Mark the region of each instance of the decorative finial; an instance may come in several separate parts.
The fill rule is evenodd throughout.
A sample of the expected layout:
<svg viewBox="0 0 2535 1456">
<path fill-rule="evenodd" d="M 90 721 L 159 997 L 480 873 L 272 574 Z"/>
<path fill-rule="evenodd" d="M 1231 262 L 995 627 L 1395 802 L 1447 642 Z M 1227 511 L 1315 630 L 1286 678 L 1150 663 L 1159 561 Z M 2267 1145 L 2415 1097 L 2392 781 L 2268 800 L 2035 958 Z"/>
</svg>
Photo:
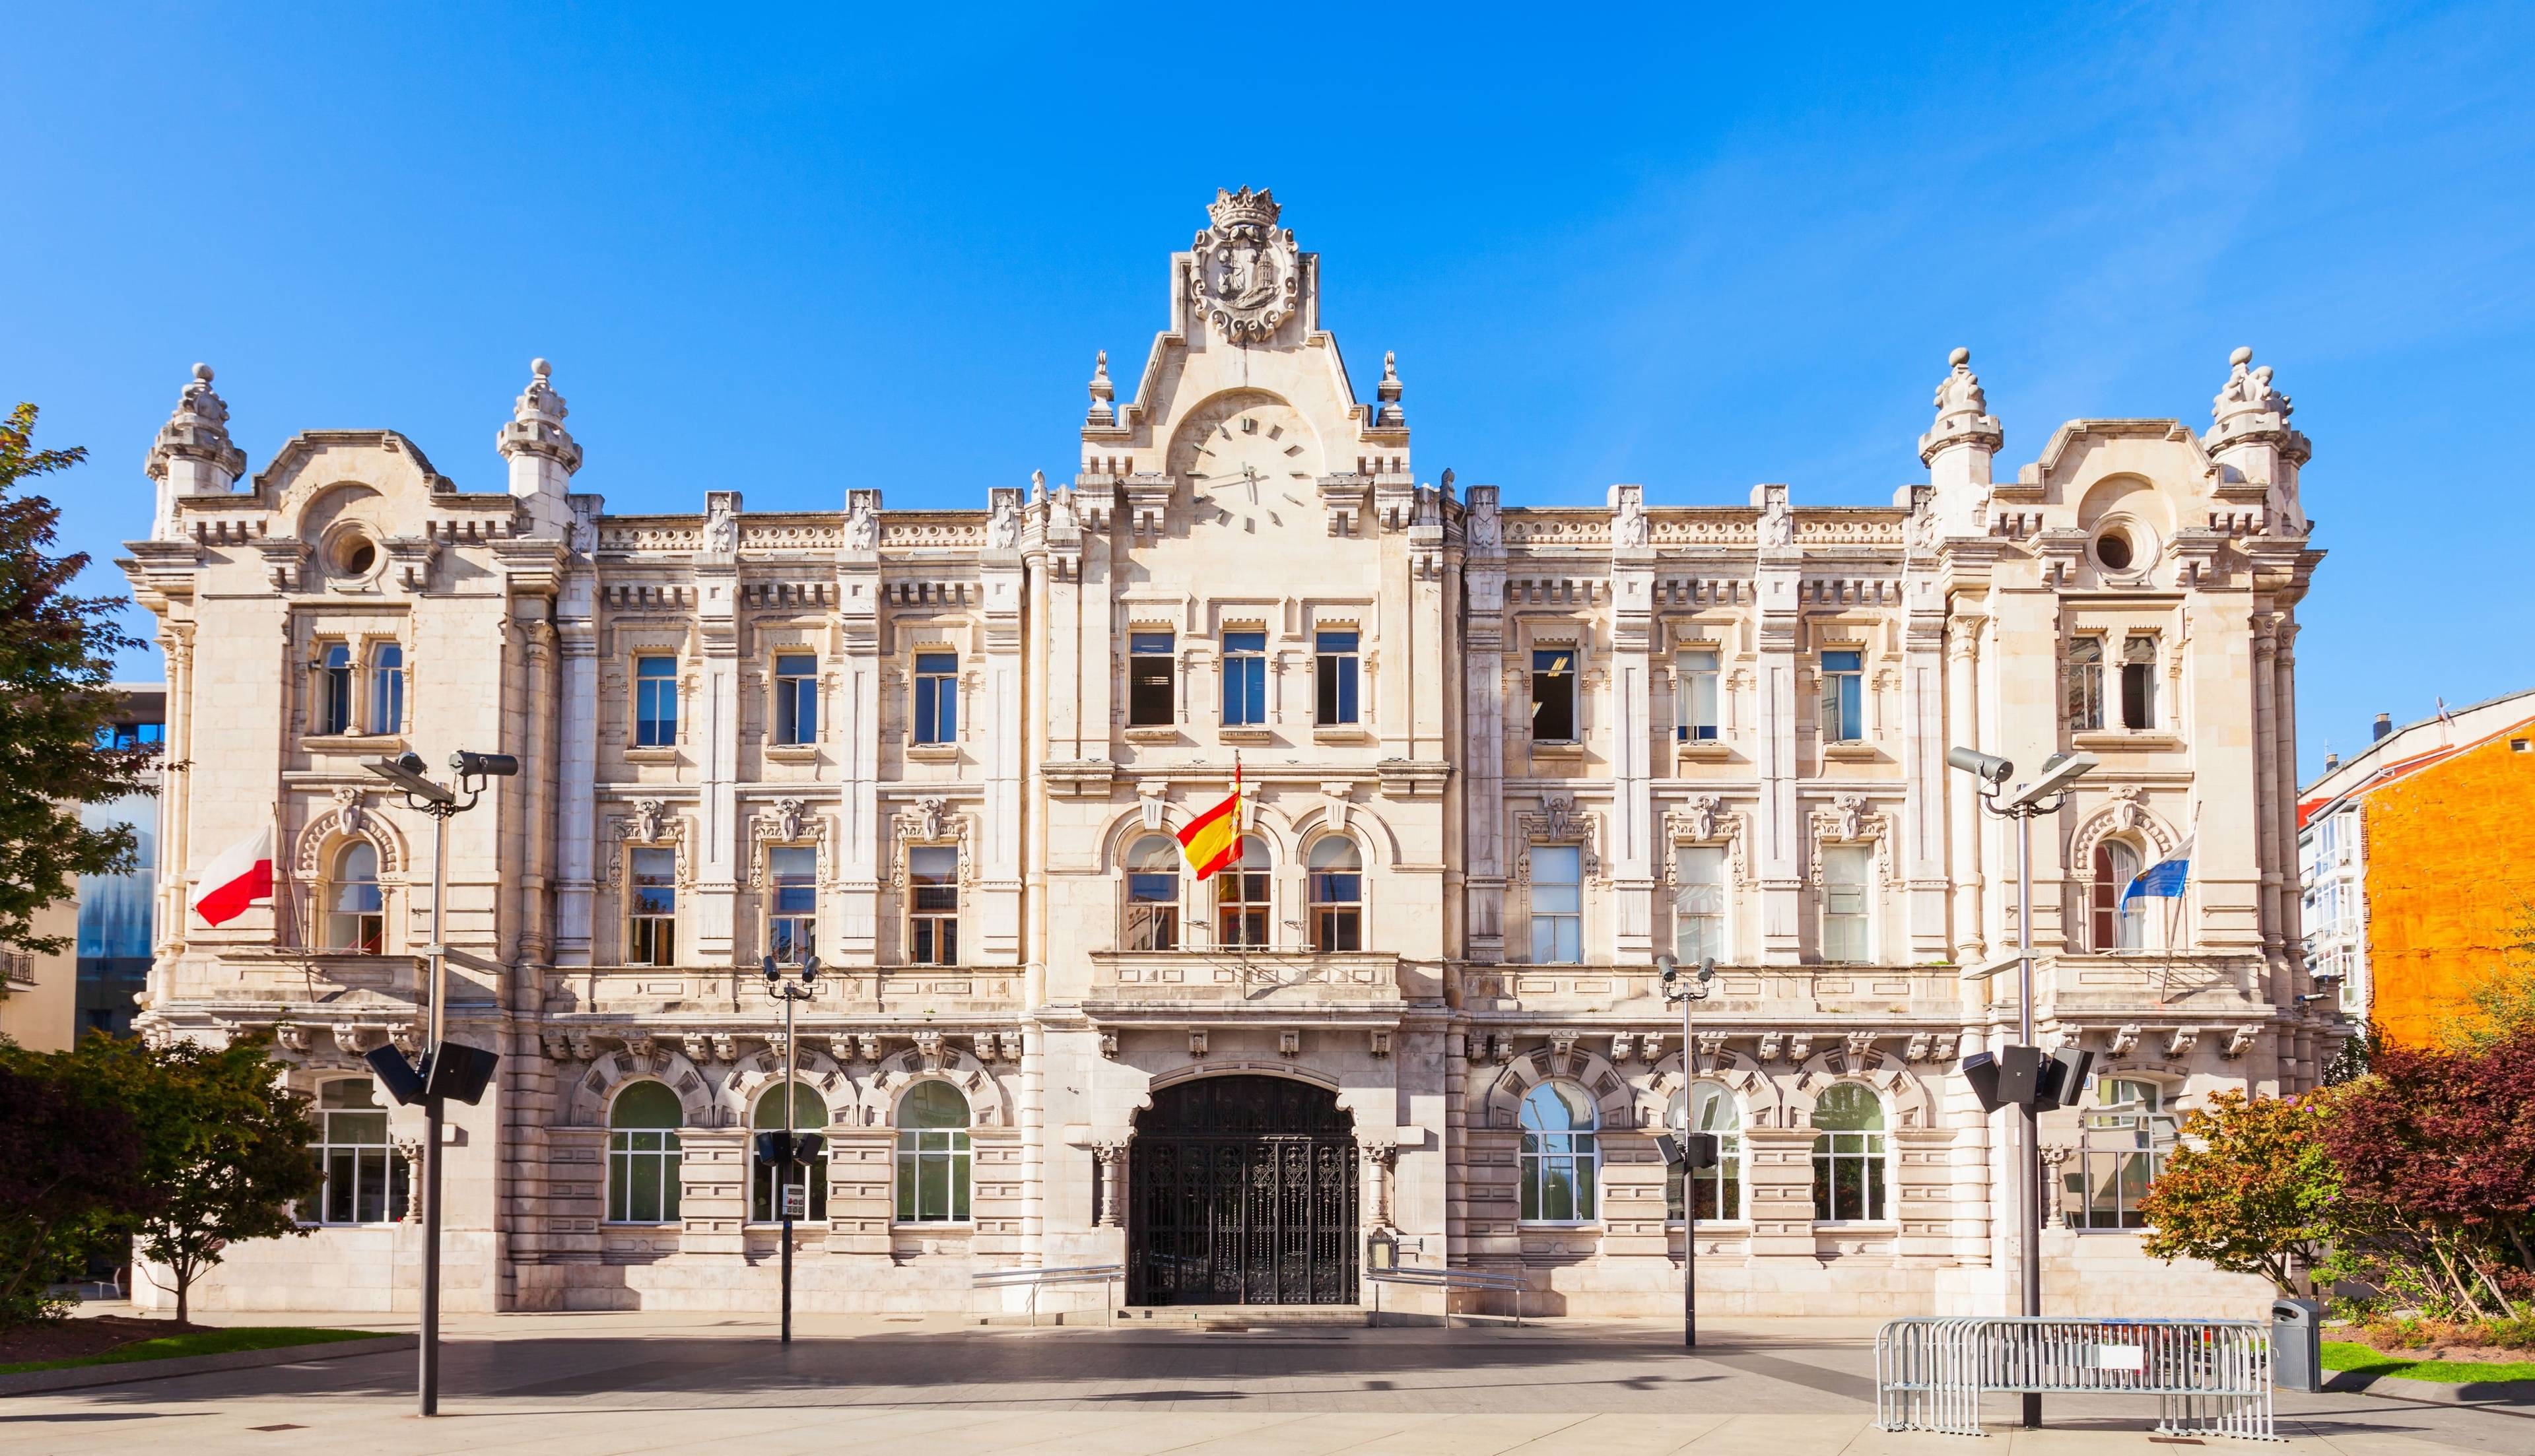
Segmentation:
<svg viewBox="0 0 2535 1456">
<path fill-rule="evenodd" d="M 198 362 L 192 366 L 191 374 L 193 378 L 207 385 L 211 383 L 215 377 L 213 368 L 206 363 Z"/>
<path fill-rule="evenodd" d="M 1107 371 L 1107 358 L 1105 350 L 1096 352 L 1094 373 L 1087 387 L 1091 401 L 1086 411 L 1085 422 L 1087 427 L 1107 428 L 1115 424 L 1114 388 Z"/>
<path fill-rule="evenodd" d="M 2251 364 L 2253 356 L 2253 349 L 2249 346 L 2239 346 L 2230 353 L 2229 362 L 2231 367 L 2240 367 Z"/>
<path fill-rule="evenodd" d="M 565 424 L 569 411 L 564 398 L 551 385 L 551 363 L 541 356 L 530 360 L 532 378 L 515 400 L 514 417 L 497 435 L 497 449 L 508 459 L 518 461 L 541 458 L 555 461 L 567 475 L 578 469 L 584 455 Z M 514 481 L 514 493 L 524 493 L 533 488 L 534 466 L 525 466 L 528 472 Z"/>
<path fill-rule="evenodd" d="M 552 371 L 550 362 L 542 356 L 531 360 L 531 373 L 540 380 L 549 379 Z"/>
<path fill-rule="evenodd" d="M 1931 430 L 1920 438 L 1920 458 L 1931 465 L 1940 452 L 1956 445 L 1969 445 L 1993 454 L 2003 443 L 2003 431 L 1998 421 L 1987 413 L 1985 391 L 1970 366 L 1970 350 L 1960 345 L 1948 352 L 1948 373 L 1934 393 L 1935 420 Z M 1982 473 L 1978 478 L 1984 486 L 1989 478 Z"/>
<path fill-rule="evenodd" d="M 1404 388 L 1396 373 L 1395 352 L 1385 351 L 1383 378 L 1377 389 L 1379 403 L 1375 419 L 1375 426 L 1385 428 L 1404 428 L 1404 410 L 1401 404 Z"/>
<path fill-rule="evenodd" d="M 1958 346 L 1952 349 L 1948 357 L 1949 367 L 1962 367 L 1968 364 L 1970 357 L 1970 352 L 1967 347 Z"/>
</svg>

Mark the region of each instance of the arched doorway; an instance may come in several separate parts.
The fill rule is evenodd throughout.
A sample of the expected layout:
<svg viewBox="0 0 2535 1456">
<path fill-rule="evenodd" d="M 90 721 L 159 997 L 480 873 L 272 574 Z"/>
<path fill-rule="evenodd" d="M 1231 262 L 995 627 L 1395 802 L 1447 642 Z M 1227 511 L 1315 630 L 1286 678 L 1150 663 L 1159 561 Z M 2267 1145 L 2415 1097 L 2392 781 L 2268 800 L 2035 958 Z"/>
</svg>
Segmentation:
<svg viewBox="0 0 2535 1456">
<path fill-rule="evenodd" d="M 1358 1300 L 1357 1155 L 1350 1115 L 1337 1106 L 1334 1093 L 1307 1082 L 1269 1075 L 1226 1075 L 1193 1080 L 1156 1091 L 1152 1107 L 1139 1114 L 1129 1152 L 1129 1303 L 1152 1304 L 1353 1304 Z"/>
</svg>

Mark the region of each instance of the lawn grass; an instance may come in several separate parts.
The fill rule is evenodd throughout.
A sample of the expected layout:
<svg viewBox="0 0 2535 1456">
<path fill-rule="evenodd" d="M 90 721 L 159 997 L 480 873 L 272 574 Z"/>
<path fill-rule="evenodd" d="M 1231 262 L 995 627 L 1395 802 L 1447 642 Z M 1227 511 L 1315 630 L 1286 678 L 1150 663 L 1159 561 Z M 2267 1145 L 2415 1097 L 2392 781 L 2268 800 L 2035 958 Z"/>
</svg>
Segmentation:
<svg viewBox="0 0 2535 1456">
<path fill-rule="evenodd" d="M 134 1342 L 94 1356 L 61 1360 L 0 1365 L 0 1374 L 15 1373 L 211 1355 L 382 1337 L 377 1332 L 325 1328 L 270 1327 L 238 1327 L 195 1331 Z"/>
<path fill-rule="evenodd" d="M 2326 1341 L 2322 1346 L 2321 1363 L 2327 1369 L 2375 1374 L 2389 1377 L 2459 1383 L 2499 1381 L 2535 1381 L 2535 1362 L 2476 1363 L 2406 1359 L 2381 1352 L 2364 1344 Z"/>
</svg>

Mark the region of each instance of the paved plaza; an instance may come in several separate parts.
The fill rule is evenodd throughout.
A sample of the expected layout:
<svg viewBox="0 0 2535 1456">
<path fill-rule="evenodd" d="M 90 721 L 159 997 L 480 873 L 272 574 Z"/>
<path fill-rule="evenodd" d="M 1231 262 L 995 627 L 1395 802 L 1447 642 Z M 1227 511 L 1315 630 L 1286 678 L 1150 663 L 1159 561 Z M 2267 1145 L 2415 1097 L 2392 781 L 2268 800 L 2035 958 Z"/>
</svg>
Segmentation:
<svg viewBox="0 0 2535 1456">
<path fill-rule="evenodd" d="M 0 1449 L 55 1452 L 215 1453 L 643 1452 L 722 1448 L 755 1456 L 846 1449 L 955 1456 L 1013 1451 L 1137 1456 L 1271 1450 L 1281 1456 L 1444 1452 L 1466 1456 L 1518 1452 L 1792 1456 L 1871 1453 L 2171 1451 L 2151 1436 L 2152 1400 L 2054 1400 L 2039 1435 L 2010 1430 L 2011 1401 L 1994 1397 L 1987 1440 L 1875 1430 L 1871 1321 L 1742 1319 L 1709 1323 L 1695 1356 L 1679 1348 L 1677 1328 L 1647 1321 L 1461 1329 L 1307 1326 L 1006 1327 L 951 1319 L 811 1318 L 787 1353 L 767 1320 L 716 1315 L 569 1314 L 457 1318 L 444 1345 L 444 1419 L 427 1425 L 411 1415 L 414 1357 L 407 1351 L 149 1381 L 0 1401 Z M 2359 1455 L 2535 1451 L 2535 1409 L 2468 1410 L 2370 1395 L 2279 1396 L 2285 1450 Z M 348 1324 L 342 1316 L 287 1316 L 288 1322 Z"/>
</svg>

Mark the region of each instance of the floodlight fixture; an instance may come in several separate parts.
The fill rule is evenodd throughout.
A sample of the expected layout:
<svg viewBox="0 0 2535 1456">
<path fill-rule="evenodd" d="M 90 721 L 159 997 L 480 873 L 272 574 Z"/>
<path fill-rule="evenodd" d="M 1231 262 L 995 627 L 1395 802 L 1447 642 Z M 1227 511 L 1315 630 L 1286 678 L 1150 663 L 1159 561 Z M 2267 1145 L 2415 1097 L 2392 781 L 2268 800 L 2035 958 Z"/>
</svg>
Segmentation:
<svg viewBox="0 0 2535 1456">
<path fill-rule="evenodd" d="M 2098 765 L 2099 759 L 2091 754 L 2077 753 L 2067 755 L 2055 755 L 2044 762 L 2042 775 L 2030 784 L 2021 785 L 2004 807 L 2009 810 L 2031 808 L 2040 800 L 2065 791 L 2072 783 Z"/>
<path fill-rule="evenodd" d="M 1994 787 L 2002 786 L 2014 770 L 2012 762 L 2008 759 L 1967 748 L 1956 747 L 1948 749 L 1947 759 L 1949 766 L 1971 774 Z"/>
<path fill-rule="evenodd" d="M 511 755 L 460 751 L 451 756 L 450 768 L 461 777 L 473 778 L 516 776 L 521 771 L 518 757 Z"/>
<path fill-rule="evenodd" d="M 392 783 L 410 799 L 434 806 L 446 806 L 454 803 L 455 797 L 449 788 L 433 782 L 424 776 L 425 763 L 418 754 L 408 752 L 395 758 L 376 758 L 363 763 L 366 769 Z"/>
</svg>

